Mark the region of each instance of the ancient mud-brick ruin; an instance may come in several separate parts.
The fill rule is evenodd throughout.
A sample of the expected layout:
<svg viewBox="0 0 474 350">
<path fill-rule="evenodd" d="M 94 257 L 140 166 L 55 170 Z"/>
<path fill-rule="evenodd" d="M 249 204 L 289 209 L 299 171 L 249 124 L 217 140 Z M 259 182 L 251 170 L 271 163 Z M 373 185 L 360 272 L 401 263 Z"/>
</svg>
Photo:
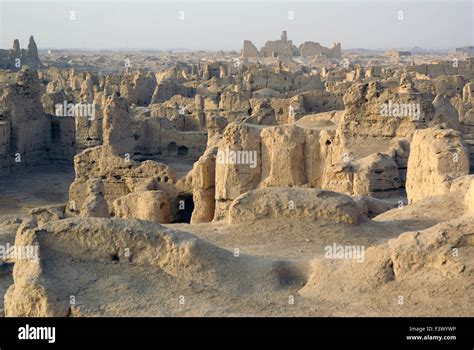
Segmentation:
<svg viewBox="0 0 474 350">
<path fill-rule="evenodd" d="M 257 315 L 262 316 L 419 315 L 473 315 L 472 290 L 474 262 L 474 58 L 452 54 L 409 55 L 402 51 L 354 54 L 342 51 L 340 42 L 329 48 L 309 40 L 296 47 L 284 31 L 280 40 L 269 41 L 259 50 L 247 39 L 241 52 L 96 52 L 66 51 L 39 52 L 32 36 L 26 51 L 16 39 L 11 50 L 0 50 L 0 245 L 6 247 L 0 267 L 1 314 L 7 316 L 175 316 Z M 34 247 L 32 259 L 19 256 L 20 247 Z M 406 308 L 397 305 L 398 295 L 405 296 Z"/>
<path fill-rule="evenodd" d="M 33 68 L 38 68 L 41 64 L 38 54 L 38 50 L 35 42 L 33 36 L 31 36 L 28 45 L 27 49 L 21 49 L 19 40 L 15 40 L 11 49 L 7 50 L 3 49 L 0 49 L 0 69 L 5 70 L 19 70 L 23 65 L 27 65 Z"/>
<path fill-rule="evenodd" d="M 251 41 L 245 39 L 242 51 L 242 57 L 258 57 L 262 58 L 267 57 L 271 57 L 290 58 L 294 56 L 308 57 L 319 56 L 324 56 L 330 58 L 341 58 L 342 56 L 340 43 L 334 43 L 333 48 L 327 48 L 316 42 L 308 41 L 304 42 L 298 47 L 294 46 L 292 40 L 287 40 L 287 31 L 283 31 L 280 40 L 271 41 L 267 41 L 260 51 L 255 47 Z"/>
</svg>

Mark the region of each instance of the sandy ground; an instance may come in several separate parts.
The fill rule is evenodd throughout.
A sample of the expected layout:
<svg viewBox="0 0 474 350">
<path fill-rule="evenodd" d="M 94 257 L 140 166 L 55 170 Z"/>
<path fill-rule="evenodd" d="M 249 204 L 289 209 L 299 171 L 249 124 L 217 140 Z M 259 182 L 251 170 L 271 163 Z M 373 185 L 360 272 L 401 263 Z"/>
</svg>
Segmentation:
<svg viewBox="0 0 474 350">
<path fill-rule="evenodd" d="M 74 173 L 72 167 L 56 166 L 39 166 L 24 169 L 4 178 L 0 178 L 0 221 L 6 217 L 22 216 L 27 215 L 30 209 L 46 205 L 53 205 L 67 202 L 67 197 L 69 185 L 74 179 Z"/>
<path fill-rule="evenodd" d="M 474 314 L 473 276 L 474 248 L 466 247 L 462 249 L 471 283 L 465 279 L 440 280 L 428 274 L 421 274 L 403 282 L 392 281 L 375 290 L 346 293 L 335 292 L 344 289 L 344 280 L 334 284 L 334 293 L 320 294 L 304 297 L 299 293 L 306 282 L 305 278 L 283 278 L 277 286 L 255 281 L 254 288 L 235 289 L 232 285 L 198 283 L 191 280 L 170 275 L 162 270 L 125 263 L 79 261 L 50 258 L 48 263 L 62 280 L 65 288 L 75 290 L 76 305 L 71 308 L 71 315 L 78 316 L 256 316 L 453 316 Z M 310 220 L 268 220 L 264 222 L 246 223 L 229 225 L 223 222 L 192 225 L 188 224 L 170 224 L 166 226 L 175 230 L 187 231 L 214 245 L 234 252 L 237 248 L 241 256 L 254 256 L 273 261 L 284 259 L 292 261 L 305 261 L 315 258 L 322 258 L 325 246 L 333 244 L 371 246 L 383 243 L 405 231 L 421 230 L 463 214 L 458 198 L 448 196 L 442 200 L 427 201 L 415 206 L 391 210 L 371 220 L 363 218 L 357 226 Z M 25 216 L 30 208 L 65 202 L 68 187 L 73 178 L 71 169 L 45 167 L 33 169 L 0 180 L 0 244 L 13 243 L 15 230 L 19 226 L 12 218 Z M 11 265 L 0 266 L 0 296 L 12 282 Z M 402 305 L 398 302 L 400 294 L 405 297 Z M 244 281 L 248 276 L 233 276 Z M 185 303 L 180 304 L 184 296 Z M 0 304 L 2 310 L 3 299 Z"/>
<path fill-rule="evenodd" d="M 95 262 L 78 260 L 56 255 L 47 257 L 49 268 L 61 282 L 61 288 L 72 292 L 77 302 L 70 312 L 74 316 L 231 316 L 441 316 L 464 316 L 473 314 L 474 249 L 466 247 L 459 252 L 469 263 L 467 277 L 446 280 L 434 274 L 422 272 L 404 281 L 391 281 L 376 289 L 346 290 L 346 280 L 335 280 L 331 286 L 326 286 L 331 292 L 310 291 L 308 296 L 300 293 L 308 281 L 304 275 L 299 277 L 283 271 L 277 284 L 255 278 L 260 267 L 257 263 L 248 270 L 232 270 L 227 284 L 221 280 L 197 281 L 184 276 L 171 274 L 157 268 L 139 266 L 125 262 Z M 271 251 L 265 251 L 265 247 L 271 248 L 281 256 L 293 256 L 304 261 L 297 253 L 307 236 L 301 237 L 302 231 L 292 231 L 286 249 L 278 252 L 278 245 L 283 246 L 284 231 L 279 221 L 267 221 L 265 226 L 278 237 L 266 244 L 254 244 L 247 238 L 260 232 L 249 232 L 248 227 L 234 227 L 242 236 L 231 238 L 240 245 L 243 251 L 238 259 L 246 259 L 247 254 L 265 256 L 266 261 L 279 261 Z M 351 242 L 361 241 L 366 242 L 384 241 L 388 238 L 364 236 L 357 240 L 353 238 Z M 329 243 L 322 238 L 308 250 L 307 256 L 315 256 L 309 250 L 319 251 L 322 245 Z M 316 230 L 318 226 L 308 223 L 298 229 Z M 236 245 L 226 241 L 222 236 L 218 238 L 230 248 Z M 400 295 L 404 299 L 403 304 L 399 304 Z M 222 227 L 221 223 L 207 226 Z M 300 242 L 292 244 L 298 237 Z M 281 241 L 275 246 L 275 240 Z"/>
<path fill-rule="evenodd" d="M 73 169 L 71 167 L 57 166 L 38 166 L 24 169 L 6 177 L 0 178 L 0 245 L 5 246 L 14 244 L 15 234 L 18 225 L 2 225 L 2 223 L 14 223 L 15 218 L 23 218 L 28 216 L 30 209 L 41 206 L 65 203 L 67 199 L 68 188 L 70 184 L 74 179 Z M 3 295 L 9 285 L 13 282 L 11 276 L 12 268 L 11 264 L 0 267 L 0 295 Z M 0 300 L 0 310 L 3 310 L 3 296 Z"/>
<path fill-rule="evenodd" d="M 335 224 L 330 222 L 307 220 L 300 220 L 292 222 L 287 220 L 273 220 L 264 224 L 260 222 L 229 225 L 225 221 L 215 223 L 197 224 L 175 224 L 165 225 L 168 227 L 190 232 L 216 245 L 232 251 L 237 249 L 242 253 L 259 256 L 296 259 L 301 258 L 307 258 L 324 255 L 324 246 L 335 243 L 342 245 L 362 245 L 366 247 L 382 243 L 406 230 L 399 225 L 374 222 L 369 220 L 363 220 L 356 226 L 345 224 Z"/>
</svg>

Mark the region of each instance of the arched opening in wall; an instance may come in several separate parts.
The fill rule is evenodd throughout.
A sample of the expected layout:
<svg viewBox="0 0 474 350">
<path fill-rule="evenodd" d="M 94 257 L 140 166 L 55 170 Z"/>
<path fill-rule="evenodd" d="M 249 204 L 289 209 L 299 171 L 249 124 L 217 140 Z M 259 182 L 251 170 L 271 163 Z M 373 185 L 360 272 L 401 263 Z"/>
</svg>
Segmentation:
<svg viewBox="0 0 474 350">
<path fill-rule="evenodd" d="M 188 147 L 184 146 L 180 146 L 179 148 L 178 146 L 177 155 L 180 156 L 187 156 L 188 154 Z"/>
<path fill-rule="evenodd" d="M 177 151 L 177 144 L 174 142 L 170 142 L 168 145 L 168 154 L 171 155 L 176 155 Z"/>
<path fill-rule="evenodd" d="M 190 223 L 192 215 L 192 213 L 194 209 L 194 203 L 192 194 L 184 194 L 178 196 L 176 201 L 178 208 L 178 209 L 175 222 L 178 223 Z"/>
</svg>

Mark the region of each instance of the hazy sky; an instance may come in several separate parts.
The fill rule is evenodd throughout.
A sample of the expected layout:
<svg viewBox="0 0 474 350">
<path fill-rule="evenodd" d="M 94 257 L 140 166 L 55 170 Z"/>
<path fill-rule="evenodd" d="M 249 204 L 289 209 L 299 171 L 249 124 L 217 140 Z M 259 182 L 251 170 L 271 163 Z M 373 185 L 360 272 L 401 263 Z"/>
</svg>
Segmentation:
<svg viewBox="0 0 474 350">
<path fill-rule="evenodd" d="M 214 50 L 241 50 L 243 39 L 249 39 L 259 48 L 268 40 L 278 39 L 282 30 L 288 30 L 288 37 L 297 45 L 305 41 L 316 41 L 326 46 L 331 46 L 333 42 L 342 42 L 342 48 L 387 48 L 402 47 L 449 48 L 474 44 L 474 0 L 462 1 L 382 1 L 320 1 L 316 0 L 298 1 L 268 0 L 248 1 L 165 1 L 161 0 L 113 1 L 42 1 L 0 0 L 0 48 L 10 48 L 14 39 L 18 38 L 22 47 L 26 47 L 30 35 L 34 35 L 39 48 L 86 48 L 101 49 L 114 48 L 165 49 L 180 48 Z"/>
</svg>

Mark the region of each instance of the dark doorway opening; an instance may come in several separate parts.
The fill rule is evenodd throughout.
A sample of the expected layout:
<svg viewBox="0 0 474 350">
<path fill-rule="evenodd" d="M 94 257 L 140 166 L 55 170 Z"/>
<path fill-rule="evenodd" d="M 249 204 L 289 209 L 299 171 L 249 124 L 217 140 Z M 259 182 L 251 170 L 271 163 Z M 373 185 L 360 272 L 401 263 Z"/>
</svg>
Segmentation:
<svg viewBox="0 0 474 350">
<path fill-rule="evenodd" d="M 59 123 L 55 120 L 53 120 L 51 124 L 51 139 L 52 143 L 58 143 L 60 140 L 60 136 L 61 132 Z"/>
<path fill-rule="evenodd" d="M 178 209 L 175 223 L 190 223 L 192 215 L 194 208 L 193 196 L 190 194 L 186 194 L 184 195 L 179 195 L 177 198 L 176 205 L 177 203 Z"/>
<path fill-rule="evenodd" d="M 170 142 L 168 145 L 168 154 L 171 155 L 175 155 L 177 151 L 177 144 L 174 142 Z"/>
<path fill-rule="evenodd" d="M 180 156 L 187 156 L 188 154 L 188 148 L 185 146 L 180 146 L 179 148 L 178 146 L 177 155 Z"/>
</svg>

